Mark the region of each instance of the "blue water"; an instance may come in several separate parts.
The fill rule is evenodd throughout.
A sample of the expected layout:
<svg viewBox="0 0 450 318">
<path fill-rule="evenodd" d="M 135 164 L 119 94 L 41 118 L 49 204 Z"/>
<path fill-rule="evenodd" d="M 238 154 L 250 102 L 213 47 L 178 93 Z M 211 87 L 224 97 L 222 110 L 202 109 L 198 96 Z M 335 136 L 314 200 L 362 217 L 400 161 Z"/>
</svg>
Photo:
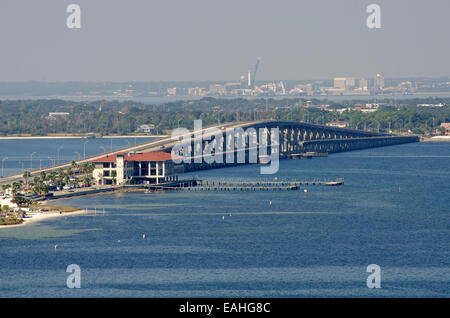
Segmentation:
<svg viewBox="0 0 450 318">
<path fill-rule="evenodd" d="M 155 139 L 154 137 L 120 138 L 105 138 L 92 139 L 80 138 L 54 139 L 0 139 L 0 177 L 2 174 L 2 165 L 5 176 L 20 173 L 26 170 L 48 167 L 58 163 L 69 162 L 73 160 L 82 159 L 86 154 L 86 157 L 121 148 L 132 146 L 136 144 L 147 142 Z M 4 158 L 8 159 L 2 160 Z"/>
<path fill-rule="evenodd" d="M 341 187 L 307 186 L 308 191 L 250 192 L 201 192 L 129 193 L 76 198 L 57 202 L 89 209 L 89 214 L 62 217 L 16 228 L 0 229 L 0 297 L 298 297 L 450 297 L 450 143 L 417 143 L 335 154 L 325 158 L 281 161 L 277 178 L 345 178 L 345 185 Z M 256 164 L 192 173 L 202 179 L 235 178 L 262 178 Z M 68 289 L 66 285 L 68 264 L 78 264 L 81 269 L 81 289 Z M 366 285 L 368 264 L 378 264 L 381 268 L 381 289 L 369 289 Z M 57 255 L 54 250 L 55 243 L 59 246 Z"/>
</svg>

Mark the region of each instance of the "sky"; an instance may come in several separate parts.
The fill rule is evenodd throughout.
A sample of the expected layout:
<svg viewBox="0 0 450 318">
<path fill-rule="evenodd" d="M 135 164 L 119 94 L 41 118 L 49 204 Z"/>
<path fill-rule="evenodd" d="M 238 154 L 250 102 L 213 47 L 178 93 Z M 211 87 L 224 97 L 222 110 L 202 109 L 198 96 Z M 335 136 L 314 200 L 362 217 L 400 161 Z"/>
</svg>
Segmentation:
<svg viewBox="0 0 450 318">
<path fill-rule="evenodd" d="M 256 80 L 292 80 L 329 79 L 333 77 L 346 76 L 373 78 L 376 73 L 382 73 L 387 77 L 429 77 L 450 76 L 450 0 L 442 0 L 209 0 L 0 0 L 0 81 L 168 81 L 236 81 L 254 67 L 257 57 L 262 58 Z M 369 29 L 366 24 L 367 5 L 377 3 L 381 9 L 381 29 Z M 68 29 L 66 7 L 73 3 L 81 7 L 81 29 Z"/>
</svg>

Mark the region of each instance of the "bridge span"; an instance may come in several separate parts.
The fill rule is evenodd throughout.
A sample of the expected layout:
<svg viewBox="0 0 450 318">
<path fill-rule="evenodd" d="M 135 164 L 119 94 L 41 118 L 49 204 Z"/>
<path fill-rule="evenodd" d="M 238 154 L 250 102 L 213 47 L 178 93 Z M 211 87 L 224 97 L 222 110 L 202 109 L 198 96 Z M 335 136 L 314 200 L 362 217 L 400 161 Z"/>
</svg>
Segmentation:
<svg viewBox="0 0 450 318">
<path fill-rule="evenodd" d="M 185 171 L 191 171 L 203 169 L 214 168 L 238 164 L 237 156 L 239 151 L 236 146 L 240 143 L 244 148 L 246 163 L 248 163 L 250 149 L 252 149 L 251 139 L 253 138 L 253 147 L 257 147 L 263 140 L 258 131 L 265 131 L 268 147 L 277 146 L 280 158 L 284 158 L 291 154 L 310 152 L 323 152 L 332 153 L 415 142 L 419 142 L 419 136 L 401 136 L 342 128 L 317 125 L 300 122 L 267 120 L 258 121 L 235 123 L 227 123 L 211 127 L 203 128 L 197 131 L 188 132 L 179 136 L 179 140 L 175 140 L 169 137 L 124 148 L 76 161 L 79 164 L 97 159 L 105 156 L 119 153 L 160 151 L 171 152 L 172 148 L 184 137 L 188 137 L 190 141 L 188 148 L 189 153 L 182 154 L 192 159 L 196 159 L 196 154 L 202 154 L 207 148 L 211 156 L 218 155 L 225 156 L 231 149 L 234 153 L 234 159 L 233 163 L 226 162 L 222 163 L 185 163 Z M 61 168 L 66 169 L 72 166 L 70 162 L 49 167 L 30 171 L 32 176 L 38 175 L 41 171 L 50 172 Z M 22 173 L 5 177 L 0 179 L 0 184 L 10 183 L 23 178 Z M 272 130 L 277 128 L 279 137 L 277 144 L 272 141 Z M 230 130 L 234 131 L 232 141 L 225 137 Z M 217 138 L 220 134 L 224 138 Z"/>
</svg>

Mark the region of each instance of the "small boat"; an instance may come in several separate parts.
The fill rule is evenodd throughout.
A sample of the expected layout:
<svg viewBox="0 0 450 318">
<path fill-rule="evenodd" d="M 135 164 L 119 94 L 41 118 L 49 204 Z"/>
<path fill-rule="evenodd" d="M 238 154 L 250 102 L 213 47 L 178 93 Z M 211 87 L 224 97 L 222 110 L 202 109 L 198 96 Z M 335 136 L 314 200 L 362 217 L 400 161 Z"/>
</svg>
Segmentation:
<svg viewBox="0 0 450 318">
<path fill-rule="evenodd" d="M 265 164 L 263 165 L 269 164 L 271 159 L 270 156 L 266 155 L 261 155 L 260 154 L 259 159 L 260 164 Z"/>
<path fill-rule="evenodd" d="M 343 179 L 339 179 L 336 181 L 329 181 L 324 184 L 327 186 L 339 186 L 344 184 L 344 180 Z"/>
</svg>

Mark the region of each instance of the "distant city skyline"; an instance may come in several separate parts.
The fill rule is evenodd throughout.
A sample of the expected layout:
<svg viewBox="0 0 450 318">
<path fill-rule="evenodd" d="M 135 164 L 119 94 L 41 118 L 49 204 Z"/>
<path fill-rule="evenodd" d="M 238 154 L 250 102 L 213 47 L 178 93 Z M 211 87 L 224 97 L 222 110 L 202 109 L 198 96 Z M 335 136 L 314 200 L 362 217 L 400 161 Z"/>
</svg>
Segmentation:
<svg viewBox="0 0 450 318">
<path fill-rule="evenodd" d="M 373 79 L 378 73 L 391 78 L 450 77 L 450 41 L 446 41 L 450 23 L 447 15 L 450 10 L 450 2 L 446 0 L 423 1 L 419 0 L 343 0 L 301 1 L 233 0 L 223 1 L 191 0 L 187 1 L 167 0 L 138 1 L 100 0 L 96 1 L 78 0 L 67 2 L 44 0 L 38 2 L 22 0 L 4 0 L 0 5 L 0 35 L 2 39 L 2 49 L 0 53 L 0 82 L 42 81 L 46 82 L 89 81 L 95 82 L 208 81 L 239 81 L 253 71 L 257 58 L 261 58 L 255 81 L 288 80 L 321 80 L 342 77 Z M 366 25 L 367 14 L 366 7 L 373 2 L 381 7 L 381 29 L 369 29 Z M 68 29 L 66 8 L 71 2 L 81 6 L 81 29 Z"/>
</svg>

